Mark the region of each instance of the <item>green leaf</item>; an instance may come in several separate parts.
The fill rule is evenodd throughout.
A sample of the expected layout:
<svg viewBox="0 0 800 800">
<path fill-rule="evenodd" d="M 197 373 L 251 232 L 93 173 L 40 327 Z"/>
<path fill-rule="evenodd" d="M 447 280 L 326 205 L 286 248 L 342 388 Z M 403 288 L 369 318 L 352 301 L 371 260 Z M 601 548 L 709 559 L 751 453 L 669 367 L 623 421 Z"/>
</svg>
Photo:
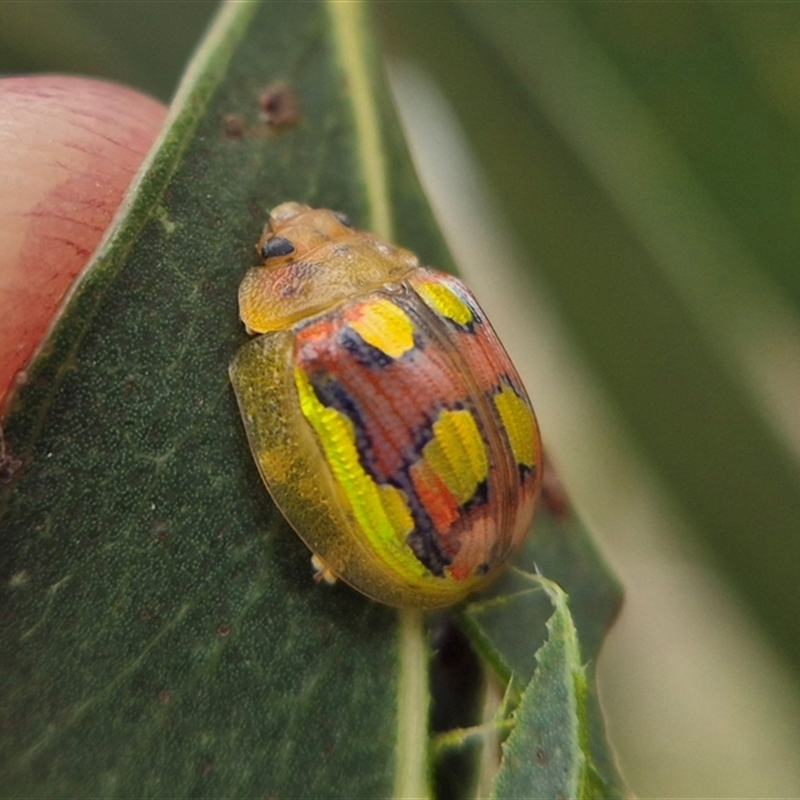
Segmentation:
<svg viewBox="0 0 800 800">
<path fill-rule="evenodd" d="M 529 576 L 530 591 L 543 593 L 553 604 L 554 610 L 547 622 L 547 640 L 536 653 L 538 667 L 524 692 L 519 706 L 514 715 L 515 726 L 503 746 L 503 761 L 494 783 L 492 798 L 574 798 L 579 799 L 621 796 L 620 792 L 605 784 L 592 762 L 587 719 L 589 710 L 587 676 L 582 664 L 577 632 L 568 609 L 566 596 L 557 584 Z"/>
<path fill-rule="evenodd" d="M 74 292 L 3 425 L 10 452 L 24 463 L 0 493 L 2 623 L 0 633 L 0 784 L 6 797 L 161 797 L 165 796 L 420 797 L 428 796 L 428 650 L 421 617 L 376 605 L 341 584 L 327 590 L 310 580 L 309 554 L 269 500 L 252 461 L 227 376 L 228 362 L 247 336 L 237 318 L 236 294 L 269 208 L 290 199 L 343 210 L 360 224 L 416 251 L 424 262 L 448 269 L 452 264 L 413 171 L 362 17 L 363 5 L 337 2 L 235 3 L 224 5 L 184 77 L 167 126 L 104 244 Z M 540 557 L 566 576 L 593 575 L 599 564 L 579 548 L 562 550 L 557 530 L 549 537 L 539 522 Z M 259 99 L 267 86 L 298 100 L 300 115 L 294 123 L 270 127 L 261 120 Z M 612 616 L 618 596 L 601 605 L 600 617 Z M 523 633 L 532 653 L 538 640 L 534 629 Z"/>
<path fill-rule="evenodd" d="M 603 562 L 580 520 L 564 502 L 560 487 L 547 486 L 543 506 L 537 514 L 533 533 L 516 563 L 492 588 L 466 604 L 460 617 L 477 650 L 503 681 L 510 683 L 512 704 L 521 703 L 514 717 L 514 735 L 521 741 L 542 735 L 548 724 L 558 729 L 553 735 L 574 736 L 559 743 L 559 755 L 575 764 L 586 764 L 581 775 L 588 776 L 604 789 L 600 797 L 625 795 L 624 784 L 614 762 L 597 696 L 594 669 L 600 647 L 622 604 L 622 588 Z M 524 792 L 521 788 L 531 775 L 548 782 L 557 766 L 536 756 L 536 750 L 517 750 L 513 764 L 504 759 L 496 790 L 498 797 L 551 796 L 536 782 L 537 792 Z M 580 676 L 581 691 L 568 699 L 572 706 L 560 707 L 561 718 L 522 711 L 523 707 L 539 704 L 539 693 L 548 694 L 548 682 L 565 680 L 566 670 Z M 542 661 L 543 654 L 554 652 L 561 658 L 554 671 L 551 661 Z M 554 642 L 553 625 L 558 625 L 560 641 Z M 544 713 L 554 712 L 548 699 Z M 515 792 L 502 794 L 514 785 Z M 569 612 L 564 597 L 569 596 Z"/>
</svg>

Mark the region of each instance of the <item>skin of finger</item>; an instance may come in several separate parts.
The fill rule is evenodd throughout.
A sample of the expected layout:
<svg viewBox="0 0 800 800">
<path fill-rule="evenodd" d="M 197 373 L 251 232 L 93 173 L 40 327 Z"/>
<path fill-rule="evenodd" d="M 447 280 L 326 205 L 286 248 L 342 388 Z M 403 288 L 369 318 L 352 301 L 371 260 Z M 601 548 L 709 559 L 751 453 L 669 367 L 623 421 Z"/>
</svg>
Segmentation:
<svg viewBox="0 0 800 800">
<path fill-rule="evenodd" d="M 24 369 L 56 317 L 66 292 L 86 265 L 114 215 L 132 179 L 163 124 L 167 108 L 160 103 L 132 89 L 104 81 L 68 76 L 41 75 L 0 79 L 0 245 L 0 409 L 6 407 L 15 387 L 24 380 Z"/>
</svg>

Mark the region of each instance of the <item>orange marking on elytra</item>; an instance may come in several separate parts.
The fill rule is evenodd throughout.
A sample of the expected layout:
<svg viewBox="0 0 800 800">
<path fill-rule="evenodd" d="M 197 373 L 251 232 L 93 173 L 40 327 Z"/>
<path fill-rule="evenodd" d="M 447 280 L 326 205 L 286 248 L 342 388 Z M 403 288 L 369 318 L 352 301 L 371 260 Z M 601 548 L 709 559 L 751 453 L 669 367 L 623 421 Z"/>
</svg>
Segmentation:
<svg viewBox="0 0 800 800">
<path fill-rule="evenodd" d="M 471 569 L 469 564 L 454 564 L 447 569 L 451 578 L 457 581 L 466 580 L 471 574 Z"/>
<path fill-rule="evenodd" d="M 441 533 L 445 533 L 459 517 L 459 513 L 457 499 L 448 489 L 438 474 L 422 463 L 417 463 L 411 468 L 410 472 L 416 493 L 423 506 L 430 516 L 437 531 Z"/>
</svg>

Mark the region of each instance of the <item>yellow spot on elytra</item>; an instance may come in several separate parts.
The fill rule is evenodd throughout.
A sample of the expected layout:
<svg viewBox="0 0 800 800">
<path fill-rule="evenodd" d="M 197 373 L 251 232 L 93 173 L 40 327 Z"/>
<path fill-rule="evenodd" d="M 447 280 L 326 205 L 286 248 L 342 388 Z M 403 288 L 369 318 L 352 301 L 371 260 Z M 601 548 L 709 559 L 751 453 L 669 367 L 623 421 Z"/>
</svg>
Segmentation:
<svg viewBox="0 0 800 800">
<path fill-rule="evenodd" d="M 423 458 L 426 465 L 436 473 L 452 495 L 456 497 L 460 505 L 472 499 L 479 485 L 486 479 L 488 472 L 488 460 L 485 446 L 475 419 L 469 411 L 464 409 L 455 411 L 447 410 L 443 411 L 432 427 L 434 437 L 423 449 Z"/>
<path fill-rule="evenodd" d="M 392 358 L 398 358 L 414 347 L 413 333 L 415 328 L 413 322 L 403 310 L 387 299 L 379 298 L 360 306 L 348 315 L 348 324 L 366 342 Z"/>
<path fill-rule="evenodd" d="M 442 283 L 426 281 L 416 285 L 416 289 L 426 304 L 440 315 L 462 326 L 466 325 L 474 319 L 473 310 L 451 289 Z"/>
<path fill-rule="evenodd" d="M 504 385 L 502 390 L 494 398 L 494 404 L 499 414 L 517 463 L 529 467 L 533 467 L 536 459 L 535 448 L 535 423 L 532 413 L 524 401 L 509 386 Z"/>
<path fill-rule="evenodd" d="M 406 546 L 406 538 L 413 528 L 414 523 L 403 493 L 394 486 L 377 484 L 365 471 L 360 461 L 354 428 L 350 419 L 340 412 L 321 403 L 303 370 L 296 368 L 294 375 L 302 412 L 315 431 L 322 446 L 326 461 L 345 496 L 359 525 L 379 552 L 392 561 L 398 561 L 398 551 L 406 550 L 415 571 L 419 572 L 423 568 Z"/>
</svg>

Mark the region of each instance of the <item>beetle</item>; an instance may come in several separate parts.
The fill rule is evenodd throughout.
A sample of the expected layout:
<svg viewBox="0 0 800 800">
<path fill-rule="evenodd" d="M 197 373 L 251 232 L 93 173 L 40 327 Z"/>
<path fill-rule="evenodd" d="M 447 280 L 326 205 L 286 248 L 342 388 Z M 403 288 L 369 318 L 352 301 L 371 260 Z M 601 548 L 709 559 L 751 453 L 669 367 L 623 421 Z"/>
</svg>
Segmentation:
<svg viewBox="0 0 800 800">
<path fill-rule="evenodd" d="M 312 551 L 316 567 L 325 579 L 339 578 L 371 598 L 392 606 L 424 609 L 452 605 L 492 580 L 524 541 L 531 523 L 542 477 L 542 453 L 537 420 L 520 377 L 473 294 L 458 278 L 422 266 L 413 253 L 354 227 L 344 214 L 287 201 L 273 209 L 257 247 L 265 263 L 248 270 L 239 288 L 239 314 L 252 338 L 236 353 L 229 370 L 249 444 L 264 483 L 284 516 Z"/>
</svg>

